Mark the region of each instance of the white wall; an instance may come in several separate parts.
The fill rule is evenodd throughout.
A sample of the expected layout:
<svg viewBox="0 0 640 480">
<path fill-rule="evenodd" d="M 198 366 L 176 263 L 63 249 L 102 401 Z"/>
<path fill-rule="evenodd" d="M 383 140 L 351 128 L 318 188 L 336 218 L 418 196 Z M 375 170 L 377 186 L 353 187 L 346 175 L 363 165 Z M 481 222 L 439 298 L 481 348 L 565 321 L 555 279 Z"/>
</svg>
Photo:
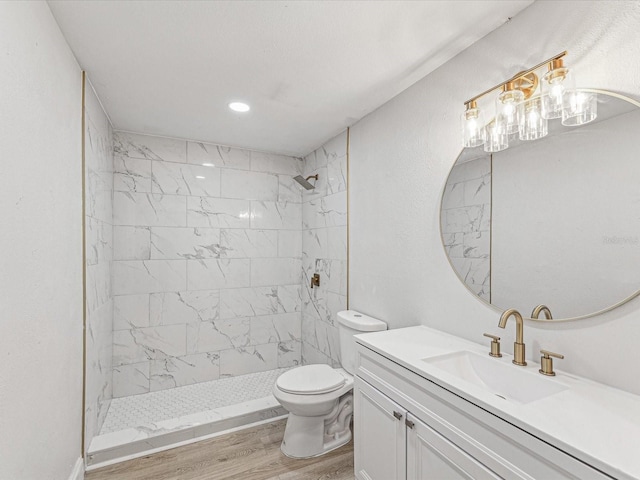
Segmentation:
<svg viewBox="0 0 640 480">
<path fill-rule="evenodd" d="M 350 263 L 350 307 L 387 321 L 392 329 L 421 323 L 482 343 L 482 332 L 501 333 L 506 351 L 510 351 L 515 329 L 510 324 L 505 331 L 496 328 L 500 312 L 479 302 L 459 281 L 446 259 L 439 234 L 439 203 L 449 170 L 461 150 L 459 118 L 465 100 L 521 70 L 566 49 L 568 64 L 575 67 L 580 85 L 617 91 L 640 99 L 640 2 L 537 2 L 516 17 L 356 124 L 351 131 L 350 200 L 351 216 Z M 536 359 L 540 347 L 564 353 L 567 359 L 558 362 L 556 367 L 640 394 L 640 350 L 637 345 L 640 334 L 640 299 L 636 299 L 602 316 L 577 322 L 550 326 L 529 322 L 524 329 L 528 357 Z"/>
<path fill-rule="evenodd" d="M 3 186 L 0 190 L 0 358 L 0 479 L 67 479 L 81 453 L 82 377 L 82 273 L 81 236 L 82 232 L 81 191 L 81 72 L 45 2 L 0 2 L 0 138 Z"/>
</svg>

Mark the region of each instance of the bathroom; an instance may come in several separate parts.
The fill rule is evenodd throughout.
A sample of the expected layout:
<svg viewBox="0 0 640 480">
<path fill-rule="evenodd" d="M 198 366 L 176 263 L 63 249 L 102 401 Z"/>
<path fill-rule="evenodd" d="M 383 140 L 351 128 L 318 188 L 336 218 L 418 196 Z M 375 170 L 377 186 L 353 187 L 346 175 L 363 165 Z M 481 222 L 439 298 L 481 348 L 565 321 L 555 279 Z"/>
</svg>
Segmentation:
<svg viewBox="0 0 640 480">
<path fill-rule="evenodd" d="M 450 172 L 462 149 L 460 117 L 469 98 L 562 51 L 579 87 L 613 92 L 640 102 L 640 1 L 540 1 L 499 2 L 243 2 L 185 2 L 3 2 L 0 6 L 3 99 L 0 111 L 6 187 L 2 194 L 2 366 L 0 378 L 0 479 L 79 479 L 93 474 L 90 445 L 108 420 L 108 410 L 139 396 L 155 400 L 174 391 L 195 392 L 202 385 L 251 377 L 249 392 L 270 391 L 277 376 L 299 365 L 324 364 L 340 367 L 338 313 L 349 309 L 385 322 L 390 333 L 422 325 L 489 349 L 484 333 L 501 336 L 503 354 L 511 356 L 516 332 L 511 318 L 503 331 L 497 326 L 502 311 L 515 305 L 490 306 L 462 284 L 444 247 L 441 231 L 441 202 Z M 243 19 L 232 14 L 257 8 L 265 19 L 335 29 L 346 46 L 328 42 L 327 52 L 347 51 L 334 65 L 331 56 L 293 59 L 271 53 L 278 62 L 293 61 L 304 67 L 304 81 L 323 77 L 329 93 L 296 98 L 279 73 L 261 65 L 258 70 L 270 80 L 262 90 L 236 93 L 219 105 L 201 98 L 209 79 L 179 74 L 180 68 L 164 64 L 159 51 L 148 50 L 136 66 L 135 26 L 154 6 L 177 26 L 170 31 L 144 26 L 152 34 L 139 48 L 159 45 L 181 65 L 197 65 L 203 59 L 183 54 L 180 22 L 203 13 L 200 28 L 219 25 L 203 15 L 216 11 L 237 23 L 225 29 L 242 31 Z M 615 308 L 567 323 L 524 321 L 527 362 L 540 364 L 540 348 L 565 355 L 554 361 L 558 381 L 573 375 L 624 393 L 629 399 L 629 410 L 613 412 L 629 420 L 627 438 L 638 431 L 631 404 L 640 394 L 640 300 L 625 292 L 607 304 Z M 247 398 L 242 423 L 211 424 L 192 418 L 213 441 L 226 431 L 241 432 L 244 426 L 284 420 L 285 410 L 273 399 L 263 404 L 261 395 Z M 632 228 L 605 232 L 606 251 L 638 249 L 637 237 Z M 385 69 L 366 59 L 374 50 L 388 56 L 396 70 Z M 611 478 L 637 478 L 615 464 L 598 468 Z M 246 114 L 228 111 L 228 102 L 243 99 L 252 106 Z M 137 441 L 132 456 L 169 446 Z M 167 435 L 172 444 L 187 448 L 196 435 L 191 427 L 190 438 Z M 599 262 L 587 256 L 578 266 L 582 278 Z M 181 92 L 182 105 L 161 90 L 172 86 Z M 307 190 L 293 179 L 319 175 Z M 147 76 L 132 80 L 127 61 Z M 433 16 L 449 14 L 446 24 L 433 25 Z M 243 35 L 237 35 L 228 44 L 242 49 Z M 183 410 L 160 421 L 194 414 Z M 286 34 L 265 32 L 281 43 Z M 533 239 L 537 230 L 518 224 Z M 310 287 L 314 273 L 320 274 L 319 286 Z M 147 203 L 166 195 L 171 203 Z M 98 36 L 112 28 L 106 43 Z M 614 170 L 612 155 L 602 161 Z M 117 23 L 118 15 L 128 15 L 128 22 Z M 356 443 L 358 413 L 353 412 Z M 113 90 L 117 82 L 132 89 Z M 207 199 L 226 198 L 226 205 Z"/>
</svg>

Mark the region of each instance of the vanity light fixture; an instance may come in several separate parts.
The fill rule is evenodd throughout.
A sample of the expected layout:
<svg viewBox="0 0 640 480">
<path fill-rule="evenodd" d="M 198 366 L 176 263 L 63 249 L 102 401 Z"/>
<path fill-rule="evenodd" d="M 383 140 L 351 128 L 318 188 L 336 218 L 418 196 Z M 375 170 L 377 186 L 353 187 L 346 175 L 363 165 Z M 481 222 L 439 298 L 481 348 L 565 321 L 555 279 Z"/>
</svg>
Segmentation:
<svg viewBox="0 0 640 480">
<path fill-rule="evenodd" d="M 524 141 L 540 139 L 549 134 L 548 119 L 561 118 L 564 126 L 577 126 L 593 121 L 597 116 L 597 95 L 576 90 L 573 72 L 564 65 L 563 58 L 568 52 L 565 51 L 513 76 L 509 79 L 487 90 L 464 103 L 466 109 L 462 116 L 463 140 L 464 147 L 476 147 L 484 144 L 484 151 L 495 152 L 508 148 L 510 140 L 517 138 Z M 478 106 L 479 99 L 499 89 L 501 91 L 495 101 L 495 116 L 486 124 L 483 112 Z M 547 66 L 547 72 L 540 78 L 536 72 Z"/>
<path fill-rule="evenodd" d="M 232 110 L 236 112 L 244 113 L 249 111 L 251 107 L 247 104 L 242 102 L 232 102 L 228 105 L 231 110 Z"/>
</svg>

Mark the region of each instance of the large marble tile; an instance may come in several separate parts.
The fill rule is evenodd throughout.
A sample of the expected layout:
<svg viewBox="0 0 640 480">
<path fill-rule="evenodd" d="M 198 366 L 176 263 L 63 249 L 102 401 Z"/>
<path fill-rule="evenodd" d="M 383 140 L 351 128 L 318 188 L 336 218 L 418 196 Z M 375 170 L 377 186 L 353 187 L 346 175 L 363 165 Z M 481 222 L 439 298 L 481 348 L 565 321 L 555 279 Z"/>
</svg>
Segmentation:
<svg viewBox="0 0 640 480">
<path fill-rule="evenodd" d="M 113 286 L 115 295 L 123 295 L 145 293 L 165 292 L 187 290 L 187 266 L 185 260 L 146 260 L 142 261 L 113 261 Z"/>
<path fill-rule="evenodd" d="M 447 210 L 453 208 L 463 207 L 465 204 L 464 185 L 464 181 L 459 183 L 448 183 L 445 187 L 442 199 L 441 207 L 443 210 Z"/>
<path fill-rule="evenodd" d="M 150 299 L 148 294 L 133 295 L 115 296 L 113 300 L 114 304 L 113 321 L 113 330 L 126 330 L 136 328 L 149 327 L 149 311 Z"/>
<path fill-rule="evenodd" d="M 251 260 L 251 286 L 258 286 L 281 285 L 299 284 L 301 280 L 301 274 L 302 264 L 300 259 L 290 258 L 255 258 Z"/>
<path fill-rule="evenodd" d="M 301 204 L 295 203 L 287 203 L 260 201 L 251 201 L 251 228 L 258 229 L 278 229 L 293 230 L 300 229 L 302 224 L 302 208 Z"/>
<path fill-rule="evenodd" d="M 251 151 L 251 170 L 261 172 L 278 173 L 293 176 L 301 174 L 303 166 L 302 159 L 295 157 L 281 155 L 255 151 Z"/>
<path fill-rule="evenodd" d="M 223 350 L 247 346 L 250 342 L 250 322 L 248 318 L 238 318 L 240 319 L 222 320 L 218 320 L 211 322 L 200 322 L 187 325 L 187 351 L 190 353 L 198 353 L 217 352 Z"/>
<path fill-rule="evenodd" d="M 154 326 L 178 324 L 188 324 L 200 322 L 211 322 L 219 318 L 219 310 L 220 294 L 218 290 L 204 290 L 198 291 L 155 293 L 150 295 L 149 316 L 149 325 Z"/>
<path fill-rule="evenodd" d="M 89 165 L 86 170 L 86 194 L 85 198 L 86 204 L 86 216 L 100 220 L 106 223 L 112 223 L 113 199 L 113 175 L 111 171 L 106 171 L 98 170 Z"/>
<path fill-rule="evenodd" d="M 327 228 L 328 257 L 332 259 L 347 260 L 347 226 L 339 226 L 337 227 L 331 227 Z"/>
<path fill-rule="evenodd" d="M 113 359 L 114 365 L 132 364 L 144 361 L 186 355 L 186 343 L 187 336 L 186 325 L 181 324 L 126 330 L 114 331 L 114 344 Z"/>
<path fill-rule="evenodd" d="M 113 397 L 116 398 L 146 393 L 150 391 L 150 364 L 147 360 L 139 363 L 120 365 L 113 368 Z"/>
<path fill-rule="evenodd" d="M 295 367 L 301 365 L 302 361 L 301 356 L 302 341 L 298 340 L 292 340 L 278 343 L 277 360 L 278 368 L 289 367 Z"/>
<path fill-rule="evenodd" d="M 294 180 L 293 176 L 287 175 L 278 175 L 278 195 L 277 202 L 285 202 L 302 203 L 303 191 L 306 191 L 299 183 Z"/>
<path fill-rule="evenodd" d="M 221 258 L 240 258 L 263 257 L 276 257 L 278 254 L 278 232 L 273 230 L 228 229 L 222 229 L 220 233 L 220 240 L 219 253 Z"/>
<path fill-rule="evenodd" d="M 251 152 L 247 150 L 211 144 L 195 142 L 187 142 L 187 156 L 189 164 L 202 165 L 212 167 L 226 167 L 245 170 L 250 170 L 250 158 Z"/>
<path fill-rule="evenodd" d="M 461 231 L 456 233 L 444 233 L 442 236 L 444 248 L 447 253 L 449 257 L 456 257 L 460 258 L 464 257 L 464 242 L 463 244 L 464 235 Z"/>
<path fill-rule="evenodd" d="M 301 357 L 302 365 L 322 364 L 326 364 L 332 366 L 338 366 L 336 362 L 332 359 L 328 357 L 313 346 L 309 342 L 303 341 L 301 345 Z"/>
<path fill-rule="evenodd" d="M 136 158 L 131 158 L 120 155 L 114 155 L 114 190 L 117 191 L 129 192 L 148 193 L 152 191 L 151 178 L 151 160 Z"/>
<path fill-rule="evenodd" d="M 152 160 L 159 160 L 186 163 L 186 141 L 177 139 L 124 132 L 115 132 L 113 137 L 114 145 L 114 153 L 133 158 L 140 158 Z"/>
<path fill-rule="evenodd" d="M 277 344 L 270 344 L 251 346 L 228 350 L 224 350 L 220 352 L 220 377 L 234 376 L 263 371 L 270 370 L 277 368 Z"/>
<path fill-rule="evenodd" d="M 463 256 L 469 258 L 489 258 L 491 246 L 490 232 L 472 232 L 468 233 L 465 233 L 463 237 Z"/>
<path fill-rule="evenodd" d="M 250 218 L 251 202 L 247 200 L 233 199 L 225 199 L 201 197 L 187 197 L 187 224 L 191 227 L 237 228 L 249 228 L 251 222 Z"/>
<path fill-rule="evenodd" d="M 250 318 L 250 342 L 254 345 L 285 342 L 301 339 L 301 318 L 300 313 L 295 312 L 293 313 L 287 313 L 272 315 L 264 315 Z"/>
<path fill-rule="evenodd" d="M 302 288 L 300 284 L 295 285 L 278 285 L 278 306 L 279 304 L 278 312 L 283 313 L 301 312 L 301 296 Z"/>
<path fill-rule="evenodd" d="M 490 226 L 490 205 L 474 205 L 474 206 L 455 208 L 443 211 L 442 220 L 442 229 L 443 233 L 456 233 L 460 232 L 465 233 L 481 231 L 488 231 Z"/>
<path fill-rule="evenodd" d="M 472 258 L 451 258 L 451 262 L 455 270 L 465 284 L 485 285 L 489 285 L 490 281 L 490 258 L 480 258 L 476 259 Z"/>
<path fill-rule="evenodd" d="M 164 162 L 153 162 L 152 169 L 152 192 L 161 194 L 184 195 L 207 197 L 220 197 L 220 169 L 197 165 L 183 164 Z"/>
<path fill-rule="evenodd" d="M 232 169 L 223 169 L 221 173 L 221 196 L 225 198 L 229 198 L 268 201 L 278 201 L 278 177 L 272 174 L 257 172 L 243 171 Z"/>
<path fill-rule="evenodd" d="M 328 159 L 327 170 L 327 189 L 328 193 L 336 193 L 344 191 L 347 189 L 347 180 L 346 155 L 340 156 L 333 156 Z"/>
<path fill-rule="evenodd" d="M 346 224 L 347 211 L 346 206 L 346 192 L 341 192 L 318 199 L 303 203 L 303 228 L 308 229 L 347 225 Z"/>
<path fill-rule="evenodd" d="M 97 264 L 86 266 L 86 305 L 88 313 L 94 312 L 103 305 L 111 300 L 113 293 L 111 278 L 112 272 L 109 261 Z"/>
<path fill-rule="evenodd" d="M 174 195 L 160 195 L 144 193 L 114 192 L 114 213 L 113 217 L 114 225 L 149 226 L 186 226 L 187 214 L 187 202 L 186 197 Z"/>
<path fill-rule="evenodd" d="M 329 252 L 329 248 L 327 232 L 327 228 L 315 228 L 311 229 L 302 230 L 302 242 L 304 253 L 304 258 L 313 259 L 330 257 Z"/>
<path fill-rule="evenodd" d="M 491 204 L 491 179 L 489 174 L 480 178 L 464 182 L 464 205 L 472 205 Z"/>
<path fill-rule="evenodd" d="M 302 257 L 302 234 L 301 230 L 278 230 L 278 250 L 277 254 L 279 257 L 300 258 Z"/>
<path fill-rule="evenodd" d="M 255 288 L 246 288 L 226 289 L 220 290 L 220 318 L 225 319 L 229 319 L 247 317 L 258 315 L 265 315 L 277 313 L 279 310 L 278 287 L 257 287 Z"/>
<path fill-rule="evenodd" d="M 126 226 L 114 226 L 113 231 L 114 253 L 113 260 L 146 260 L 150 259 L 151 242 L 150 227 Z"/>
<path fill-rule="evenodd" d="M 152 259 L 200 259 L 215 258 L 219 257 L 221 249 L 220 244 L 220 230 L 211 228 L 152 227 L 150 241 L 150 254 Z"/>
<path fill-rule="evenodd" d="M 110 261 L 113 259 L 113 228 L 111 224 L 91 217 L 86 217 L 85 227 L 86 229 L 86 265 L 93 265 Z"/>
<path fill-rule="evenodd" d="M 206 260 L 187 260 L 187 290 L 198 290 L 241 287 L 250 286 L 250 259 L 208 259 Z"/>
<path fill-rule="evenodd" d="M 219 354 L 215 353 L 204 353 L 200 354 L 194 354 L 181 357 L 170 358 L 159 360 L 154 360 L 150 362 L 150 390 L 155 391 L 203 382 L 215 380 L 219 378 Z"/>
</svg>

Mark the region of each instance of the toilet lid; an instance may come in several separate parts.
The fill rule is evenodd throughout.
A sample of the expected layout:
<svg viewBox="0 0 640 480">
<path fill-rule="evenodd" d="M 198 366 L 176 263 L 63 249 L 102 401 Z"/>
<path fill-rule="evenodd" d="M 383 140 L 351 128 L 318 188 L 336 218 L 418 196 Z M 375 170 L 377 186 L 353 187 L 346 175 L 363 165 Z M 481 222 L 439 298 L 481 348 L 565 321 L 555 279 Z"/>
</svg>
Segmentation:
<svg viewBox="0 0 640 480">
<path fill-rule="evenodd" d="M 329 366 L 324 364 L 310 365 L 295 368 L 286 372 L 279 376 L 276 382 L 277 387 L 286 393 L 303 394 L 318 394 L 331 392 L 339 388 L 345 384 L 346 378 L 338 372 Z"/>
</svg>

